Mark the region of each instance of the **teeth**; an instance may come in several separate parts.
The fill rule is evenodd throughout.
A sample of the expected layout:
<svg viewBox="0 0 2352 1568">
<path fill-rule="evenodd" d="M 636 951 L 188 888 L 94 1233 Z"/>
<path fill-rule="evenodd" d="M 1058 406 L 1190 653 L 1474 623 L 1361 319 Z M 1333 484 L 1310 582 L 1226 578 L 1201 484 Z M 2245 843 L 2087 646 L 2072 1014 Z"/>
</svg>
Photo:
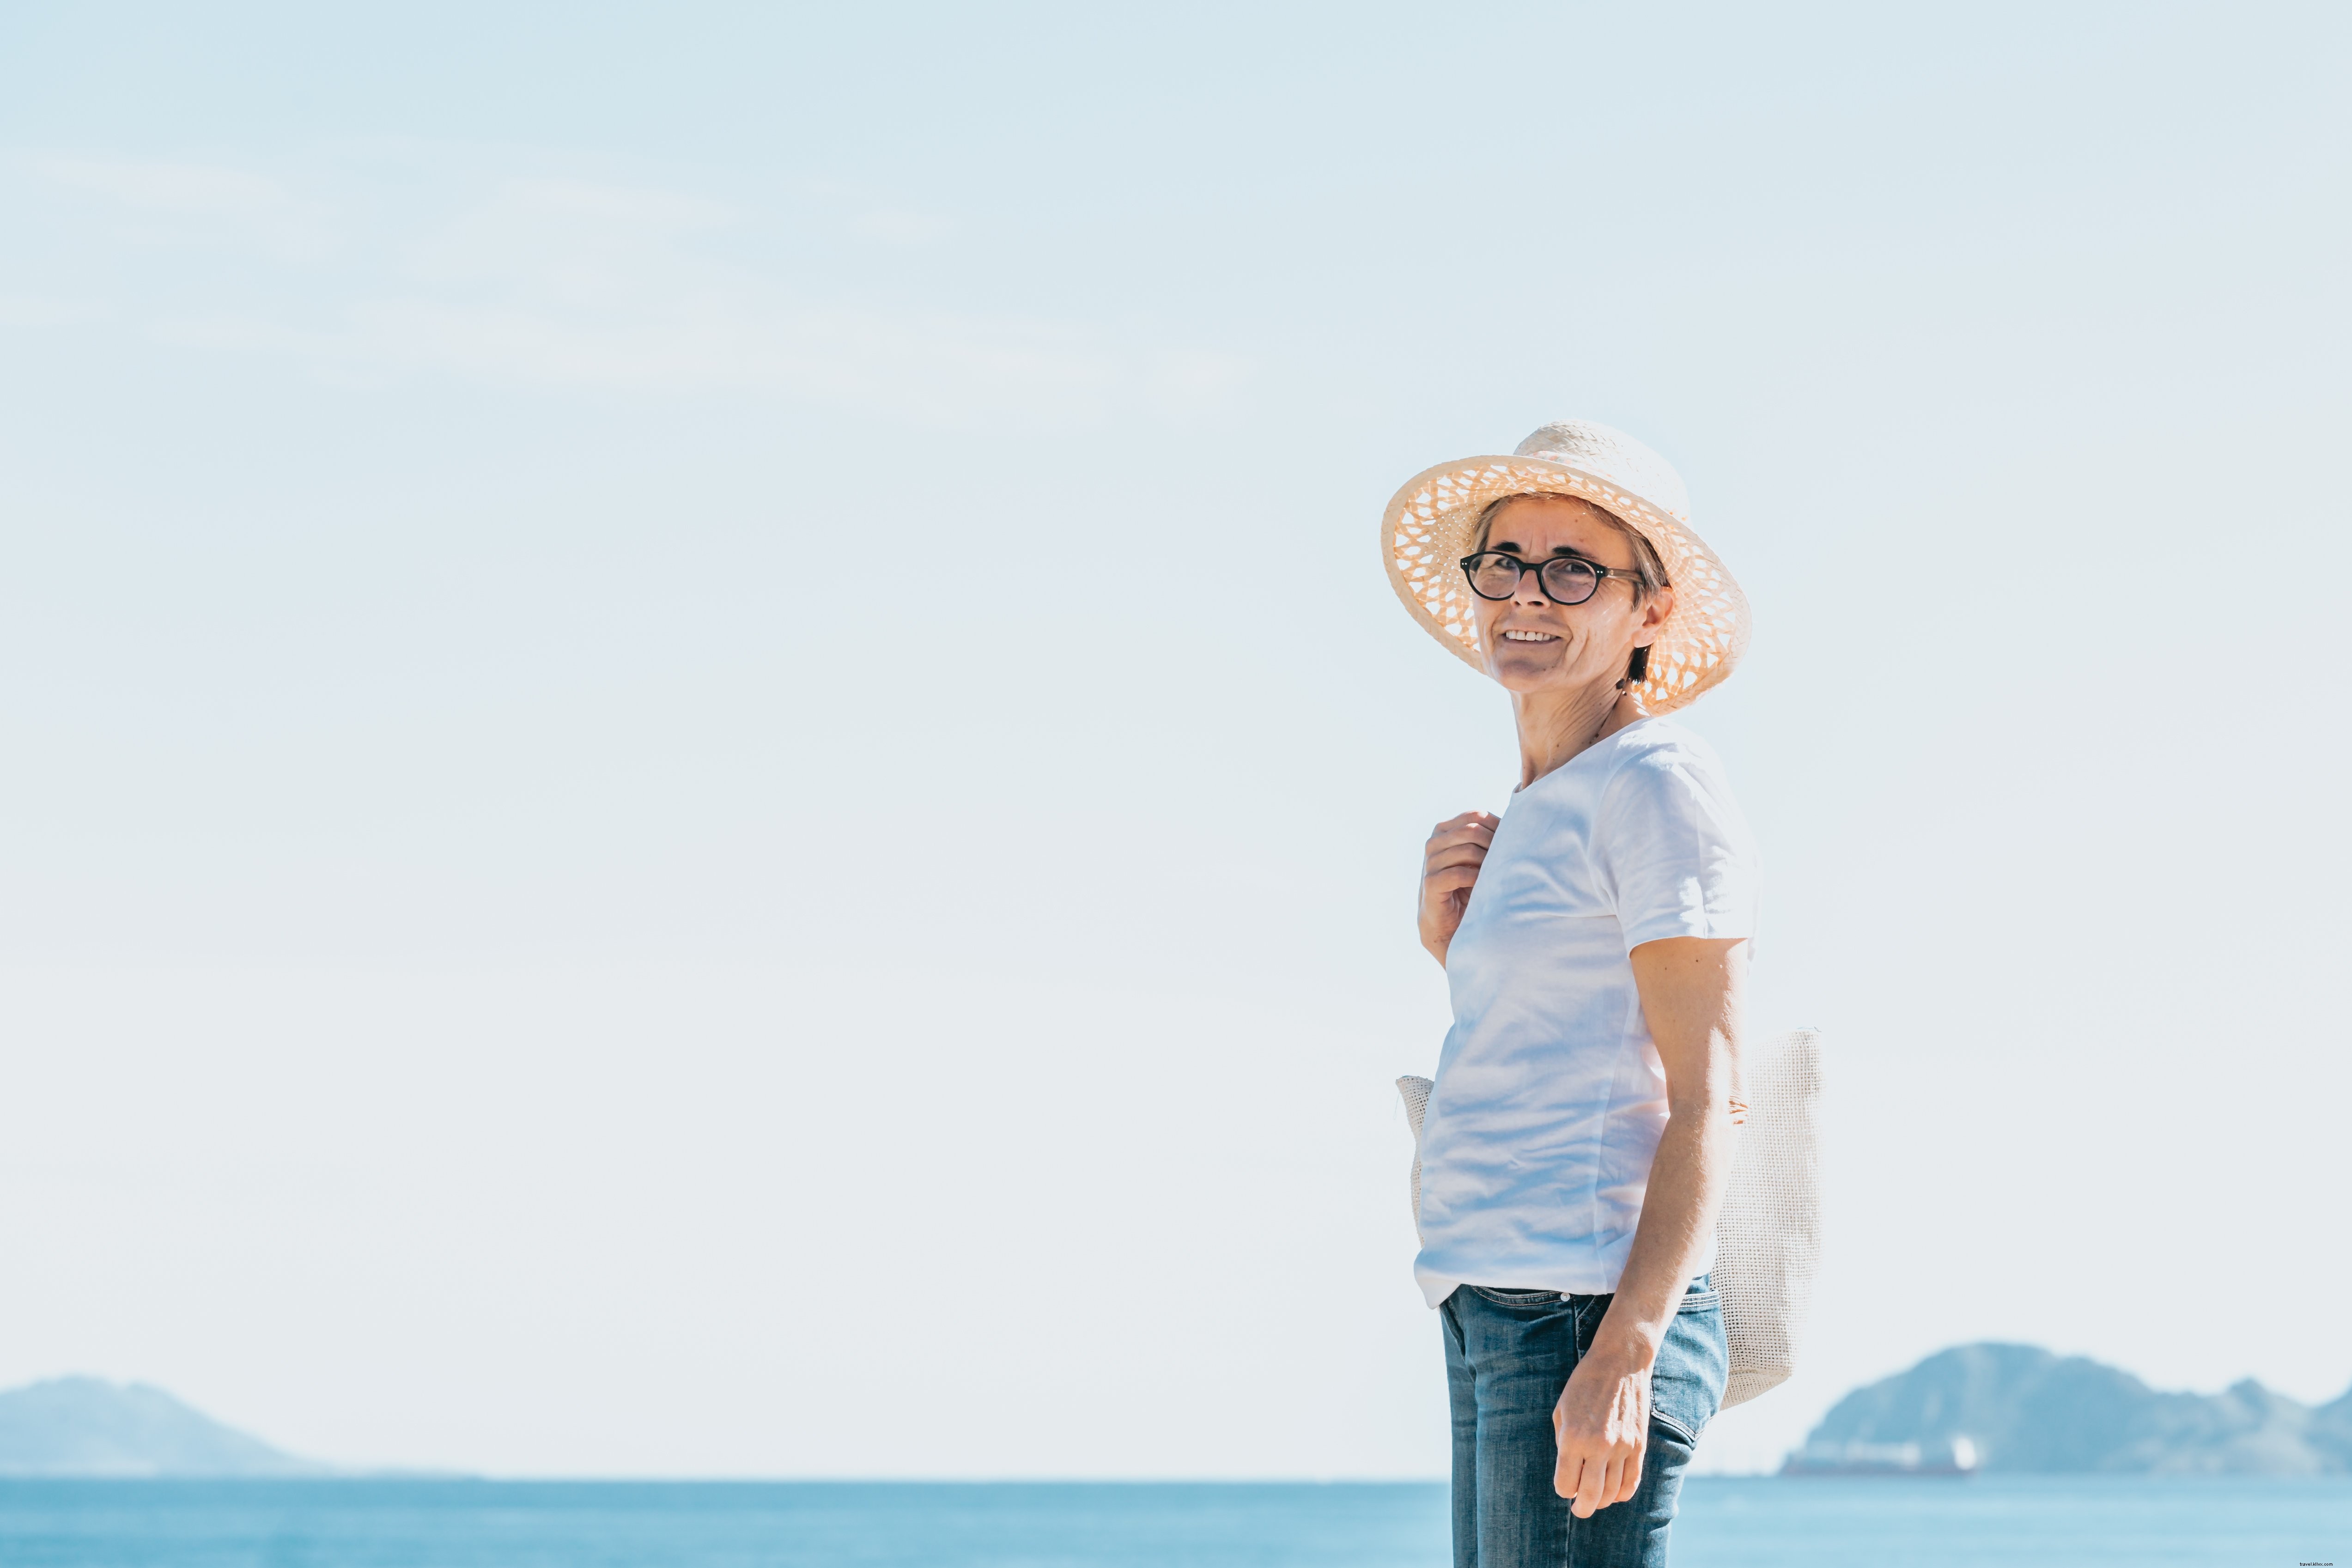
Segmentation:
<svg viewBox="0 0 2352 1568">
<path fill-rule="evenodd" d="M 1557 639 L 1550 635 L 1538 633 L 1514 630 L 1505 632 L 1503 636 L 1505 639 L 1525 642 L 1549 642 Z"/>
</svg>

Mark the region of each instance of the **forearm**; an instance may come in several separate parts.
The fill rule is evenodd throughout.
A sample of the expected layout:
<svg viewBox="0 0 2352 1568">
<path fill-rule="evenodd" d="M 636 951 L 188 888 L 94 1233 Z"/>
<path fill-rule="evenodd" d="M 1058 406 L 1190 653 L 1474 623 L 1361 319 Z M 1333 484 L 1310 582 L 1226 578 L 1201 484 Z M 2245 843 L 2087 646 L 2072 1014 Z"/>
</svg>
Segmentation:
<svg viewBox="0 0 2352 1568">
<path fill-rule="evenodd" d="M 1655 1357 L 1706 1246 L 1727 1179 L 1733 1143 L 1730 1102 L 1736 1086 L 1746 959 L 1743 942 L 1683 938 L 1643 943 L 1631 955 L 1644 1013 L 1664 1073 L 1670 1118 L 1654 1158 L 1633 1247 L 1595 1345 L 1646 1368 Z"/>
<path fill-rule="evenodd" d="M 1666 938 L 1640 944 L 1630 954 L 1644 1015 L 1664 1078 L 1669 1119 L 1653 1157 L 1642 1209 L 1626 1264 L 1588 1354 L 1579 1359 L 1554 1412 L 1560 1447 L 1554 1484 L 1561 1496 L 1575 1496 L 1577 1517 L 1632 1497 L 1640 1474 L 1651 1374 L 1706 1244 L 1727 1179 L 1732 1146 L 1730 1100 L 1737 1079 L 1745 942 L 1734 939 Z"/>
<path fill-rule="evenodd" d="M 1727 1174 L 1734 1137 L 1727 1093 L 1673 1113 L 1656 1151 L 1628 1261 L 1595 1340 L 1594 1353 L 1643 1366 L 1652 1365 L 1706 1247 Z"/>
</svg>

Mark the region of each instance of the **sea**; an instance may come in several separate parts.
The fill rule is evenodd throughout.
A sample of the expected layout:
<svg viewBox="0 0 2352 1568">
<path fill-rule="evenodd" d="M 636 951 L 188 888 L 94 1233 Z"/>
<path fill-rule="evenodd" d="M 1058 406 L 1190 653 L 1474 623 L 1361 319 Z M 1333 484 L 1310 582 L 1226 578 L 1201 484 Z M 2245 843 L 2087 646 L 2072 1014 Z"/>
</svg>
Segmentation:
<svg viewBox="0 0 2352 1568">
<path fill-rule="evenodd" d="M 7 1568 L 1442 1568 L 1450 1563 L 1444 1487 L 1422 1483 L 1118 1483 L 548 1482 L 339 1479 L 332 1481 L 0 1480 L 0 1564 Z M 2294 1479 L 2009 1478 L 1980 1475 L 1958 1479 L 1691 1479 L 1672 1542 L 1675 1568 L 2083 1568 L 2084 1564 L 2211 1565 L 2217 1568 L 2352 1568 L 2352 1477 Z"/>
</svg>

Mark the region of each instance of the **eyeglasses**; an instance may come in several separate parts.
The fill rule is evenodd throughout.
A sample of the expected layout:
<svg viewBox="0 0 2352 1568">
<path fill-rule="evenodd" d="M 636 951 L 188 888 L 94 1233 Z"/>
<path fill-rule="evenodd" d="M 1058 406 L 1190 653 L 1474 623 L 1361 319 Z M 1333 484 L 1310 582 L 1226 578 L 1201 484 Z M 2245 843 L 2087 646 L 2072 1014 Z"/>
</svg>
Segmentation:
<svg viewBox="0 0 2352 1568">
<path fill-rule="evenodd" d="M 1535 565 L 1503 552 L 1482 552 L 1463 558 L 1459 563 L 1473 591 L 1484 598 L 1499 602 L 1516 595 L 1523 574 L 1534 569 L 1544 595 L 1554 603 L 1566 605 L 1583 604 L 1594 595 L 1603 579 L 1613 576 L 1638 589 L 1639 577 L 1630 571 L 1612 569 L 1579 557 L 1553 557 Z"/>
</svg>

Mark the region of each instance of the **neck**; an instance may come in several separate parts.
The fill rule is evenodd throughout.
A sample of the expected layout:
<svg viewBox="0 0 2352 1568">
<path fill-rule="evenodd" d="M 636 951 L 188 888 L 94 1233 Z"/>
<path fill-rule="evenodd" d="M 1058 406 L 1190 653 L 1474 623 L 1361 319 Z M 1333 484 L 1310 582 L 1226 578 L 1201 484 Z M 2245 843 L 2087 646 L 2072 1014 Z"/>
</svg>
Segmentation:
<svg viewBox="0 0 2352 1568">
<path fill-rule="evenodd" d="M 1512 699 L 1521 750 L 1521 789 L 1563 764 L 1601 740 L 1643 716 L 1632 696 L 1612 684 L 1562 692 L 1514 693 Z"/>
</svg>

